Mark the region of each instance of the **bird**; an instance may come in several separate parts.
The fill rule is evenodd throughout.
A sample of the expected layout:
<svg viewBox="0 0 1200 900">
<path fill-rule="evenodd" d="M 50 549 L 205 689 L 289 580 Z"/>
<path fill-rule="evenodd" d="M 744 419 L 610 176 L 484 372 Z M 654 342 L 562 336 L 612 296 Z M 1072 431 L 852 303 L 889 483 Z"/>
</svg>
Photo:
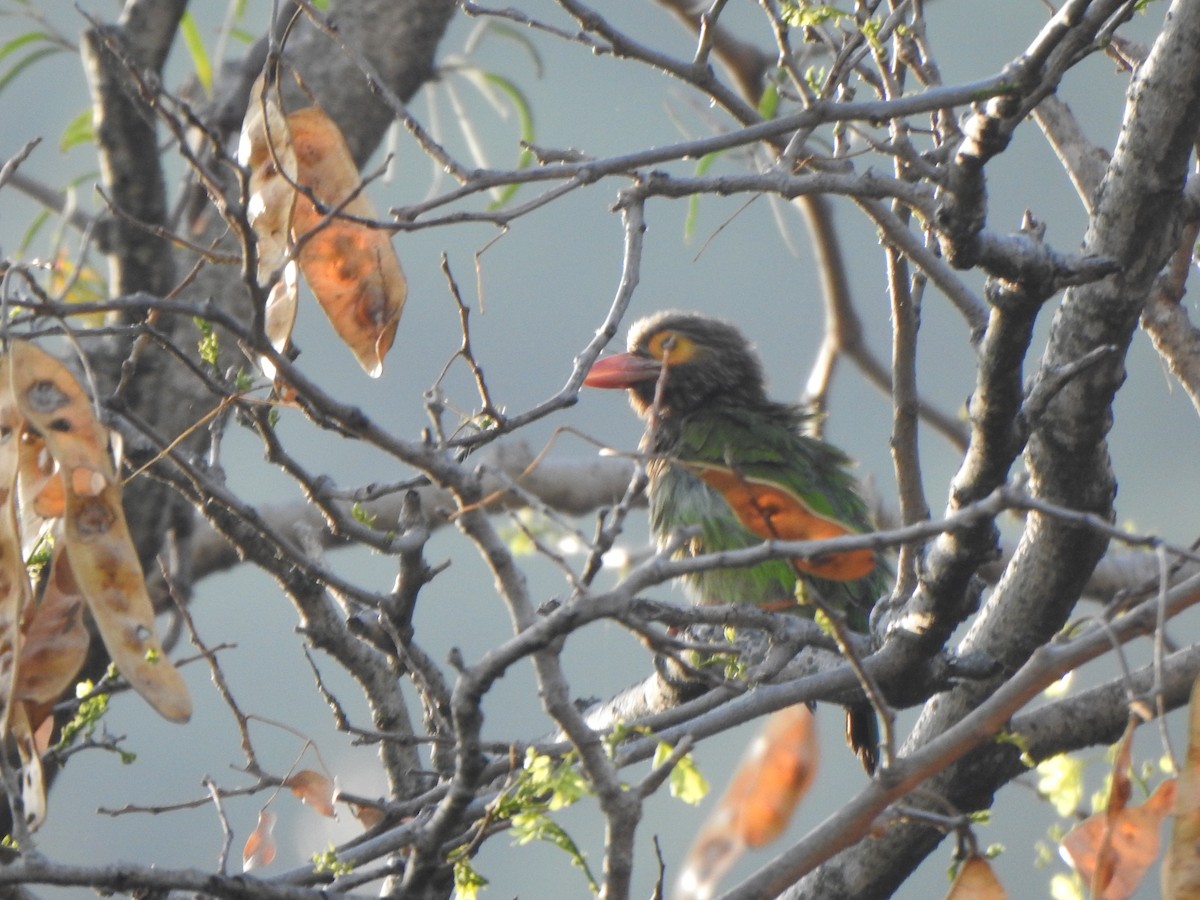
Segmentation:
<svg viewBox="0 0 1200 900">
<path fill-rule="evenodd" d="M 641 448 L 646 458 L 651 529 L 661 546 L 676 546 L 676 556 L 685 557 L 757 546 L 767 539 L 804 540 L 830 538 L 872 531 L 871 517 L 844 452 L 804 432 L 814 414 L 800 406 L 769 399 L 760 358 L 739 329 L 725 320 L 693 312 L 666 310 L 639 320 L 630 327 L 627 352 L 599 358 L 584 377 L 584 386 L 627 390 L 634 410 L 648 424 Z M 866 549 L 805 559 L 776 559 L 748 567 L 712 568 L 682 576 L 692 600 L 699 604 L 751 603 L 774 610 L 790 609 L 811 616 L 816 606 L 840 612 L 848 628 L 865 633 L 871 607 L 887 588 L 887 567 L 874 550 Z M 878 763 L 878 722 L 869 703 L 847 705 L 847 741 L 869 774 Z"/>
</svg>

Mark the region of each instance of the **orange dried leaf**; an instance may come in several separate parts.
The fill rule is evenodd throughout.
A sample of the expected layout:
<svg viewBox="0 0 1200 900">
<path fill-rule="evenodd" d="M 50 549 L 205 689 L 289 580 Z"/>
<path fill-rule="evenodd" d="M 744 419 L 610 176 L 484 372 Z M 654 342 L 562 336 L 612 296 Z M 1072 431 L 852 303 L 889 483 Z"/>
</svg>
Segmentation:
<svg viewBox="0 0 1200 900">
<path fill-rule="evenodd" d="M 797 540 L 822 540 L 848 536 L 857 532 L 840 522 L 815 511 L 800 497 L 779 485 L 753 479 L 726 467 L 699 463 L 688 463 L 703 481 L 720 493 L 743 525 L 762 539 Z M 832 580 L 847 581 L 856 580 L 870 574 L 876 565 L 873 551 L 866 549 L 808 559 L 794 559 L 793 563 L 798 570 Z"/>
<path fill-rule="evenodd" d="M 355 803 L 348 803 L 349 807 L 353 816 L 358 819 L 365 829 L 369 829 L 379 824 L 383 820 L 384 816 L 383 811 L 375 807 L 362 805 Z"/>
<path fill-rule="evenodd" d="M 303 276 L 339 335 L 371 378 L 380 376 L 384 357 L 391 346 L 407 295 L 407 283 L 387 232 L 339 216 L 374 219 L 377 213 L 361 189 L 360 177 L 344 138 L 334 122 L 318 107 L 307 107 L 286 117 L 299 170 L 298 180 L 327 211 L 322 213 L 305 194 L 296 194 L 292 225 L 294 241 L 300 245 L 298 258 Z"/>
<path fill-rule="evenodd" d="M 34 728 L 33 736 L 35 749 L 38 754 L 44 754 L 51 747 L 51 739 L 54 735 L 55 723 L 53 718 L 50 714 L 53 706 L 45 705 L 31 708 L 30 704 L 23 704 L 31 724 Z"/>
<path fill-rule="evenodd" d="M 63 544 L 55 546 L 45 590 L 41 599 L 30 605 L 23 619 L 23 642 L 21 648 L 16 693 L 21 700 L 48 704 L 58 699 L 73 683 L 85 660 L 90 643 L 90 636 L 83 622 L 82 611 L 86 602 L 75 580 Z"/>
<path fill-rule="evenodd" d="M 1123 900 L 1134 895 L 1146 872 L 1159 855 L 1161 824 L 1171 810 L 1175 793 L 1175 780 L 1167 780 L 1160 785 L 1146 802 L 1139 806 L 1126 806 L 1110 814 L 1106 811 L 1092 815 L 1074 828 L 1062 839 L 1061 854 L 1076 870 L 1084 881 L 1096 887 L 1092 895 L 1097 900 Z"/>
<path fill-rule="evenodd" d="M 65 509 L 65 489 L 61 482 L 61 476 L 41 437 L 23 426 L 20 441 L 18 459 L 18 492 L 22 529 L 23 551 L 27 556 L 42 529 L 43 520 L 61 517 Z M 7 372 L 0 376 L 8 385 Z"/>
<path fill-rule="evenodd" d="M 987 860 L 981 856 L 973 855 L 963 863 L 945 900 L 1006 900 L 1007 895 Z"/>
<path fill-rule="evenodd" d="M 1163 868 L 1163 897 L 1172 900 L 1193 900 L 1200 897 L 1200 677 L 1193 684 L 1189 708 L 1187 757 L 1178 778 L 1178 784 L 1169 849 Z"/>
<path fill-rule="evenodd" d="M 154 628 L 154 613 L 122 508 L 120 487 L 108 450 L 108 431 L 94 418 L 88 398 L 73 376 L 53 357 L 30 344 L 14 341 L 4 362 L 19 409 L 29 428 L 39 433 L 62 472 L 66 499 L 61 535 L 74 578 L 89 607 L 109 655 L 130 684 L 164 717 L 181 723 L 191 716 L 191 701 L 182 678 L 166 658 Z M 76 490 L 82 484 L 88 493 Z M 74 474 L 82 467 L 84 476 Z"/>
<path fill-rule="evenodd" d="M 43 519 L 59 518 L 65 513 L 66 499 L 66 492 L 62 477 L 58 472 L 45 480 L 41 488 L 33 497 L 32 507 L 37 516 Z"/>
<path fill-rule="evenodd" d="M 266 809 L 259 811 L 257 828 L 250 834 L 243 848 L 243 871 L 246 872 L 269 865 L 276 858 L 277 848 L 273 836 L 273 831 L 276 821 L 276 815 Z"/>
<path fill-rule="evenodd" d="M 335 817 L 334 804 L 334 786 L 332 781 L 325 776 L 312 770 L 300 770 L 287 778 L 284 783 L 303 802 L 325 817 Z"/>
<path fill-rule="evenodd" d="M 806 706 L 798 705 L 773 713 L 740 762 L 730 785 L 701 828 L 683 865 L 677 887 L 683 897 L 710 896 L 721 878 L 748 847 L 759 847 L 775 839 L 786 827 L 796 807 L 811 786 L 819 761 L 819 748 L 812 713 Z"/>
</svg>

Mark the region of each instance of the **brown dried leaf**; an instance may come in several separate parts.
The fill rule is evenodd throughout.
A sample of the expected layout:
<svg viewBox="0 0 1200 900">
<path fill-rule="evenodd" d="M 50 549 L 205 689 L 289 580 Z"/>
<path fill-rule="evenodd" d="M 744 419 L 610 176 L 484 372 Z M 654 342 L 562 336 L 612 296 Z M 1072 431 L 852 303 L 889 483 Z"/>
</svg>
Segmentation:
<svg viewBox="0 0 1200 900">
<path fill-rule="evenodd" d="M 108 431 L 94 418 L 88 398 L 72 375 L 53 357 L 29 343 L 14 341 L 5 362 L 19 409 L 29 428 L 39 433 L 62 473 L 66 496 L 62 538 L 74 577 L 89 606 L 107 651 L 125 678 L 160 714 L 172 721 L 185 722 L 191 715 L 191 700 L 182 678 L 166 658 L 154 628 L 154 613 L 124 516 L 119 483 L 108 452 Z"/>
<path fill-rule="evenodd" d="M 1178 778 L 1178 786 L 1169 848 L 1163 868 L 1163 897 L 1172 900 L 1195 900 L 1200 897 L 1200 677 L 1193 684 L 1189 706 L 1188 745 L 1186 760 Z"/>
<path fill-rule="evenodd" d="M 247 216 L 257 238 L 258 267 L 256 275 L 259 285 L 265 288 L 277 272 L 279 277 L 270 288 L 265 310 L 265 329 L 267 338 L 277 351 L 282 352 L 287 346 L 295 321 L 298 290 L 296 263 L 290 258 L 292 222 L 296 193 L 297 162 L 287 122 L 281 110 L 273 84 L 269 86 L 261 74 L 253 86 L 239 142 L 238 162 L 250 170 Z M 259 364 L 268 378 L 275 380 L 278 374 L 269 359 L 260 356 Z"/>
<path fill-rule="evenodd" d="M 257 828 L 249 835 L 243 849 L 243 871 L 246 872 L 269 865 L 276 858 L 277 848 L 273 836 L 273 831 L 276 821 L 276 815 L 265 809 L 259 812 Z"/>
<path fill-rule="evenodd" d="M 49 703 L 58 699 L 73 683 L 85 660 L 91 637 L 83 622 L 82 611 L 86 601 L 75 579 L 62 541 L 56 545 L 50 564 L 50 570 L 43 596 L 28 607 L 23 623 L 23 639 L 16 693 L 19 699 L 36 703 Z"/>
<path fill-rule="evenodd" d="M 383 359 L 390 347 L 407 297 L 407 283 L 387 232 L 318 211 L 307 195 L 297 194 L 293 214 L 293 239 L 300 247 L 298 258 L 304 277 L 343 342 L 352 350 L 364 370 L 373 378 L 381 375 Z M 329 117 L 317 107 L 307 107 L 286 117 L 299 170 L 298 180 L 327 210 L 362 219 L 375 219 L 376 213 L 368 198 L 360 192 L 361 179 L 341 132 Z"/>
<path fill-rule="evenodd" d="M 24 703 L 13 703 L 9 719 L 9 729 L 17 747 L 21 762 L 20 779 L 22 804 L 27 827 L 31 830 L 35 830 L 44 822 L 46 814 L 46 798 L 44 773 L 36 743 L 26 713 Z"/>
<path fill-rule="evenodd" d="M 237 157 L 239 164 L 250 169 L 247 217 L 257 237 L 258 265 L 257 275 L 259 284 L 265 287 L 271 275 L 288 262 L 292 212 L 294 206 L 297 165 L 287 122 L 278 103 L 276 90 L 260 75 L 253 86 L 240 137 Z"/>
<path fill-rule="evenodd" d="M 23 556 L 27 559 L 49 527 L 49 520 L 61 517 L 65 510 L 65 489 L 53 459 L 40 436 L 31 431 L 22 424 L 18 456 L 18 500 Z M 6 371 L 0 377 L 8 385 L 8 376 Z"/>
<path fill-rule="evenodd" d="M 1157 859 L 1161 843 L 1161 824 L 1172 809 L 1176 782 L 1172 779 L 1163 782 L 1141 806 L 1124 806 L 1110 814 L 1106 811 L 1092 815 L 1074 828 L 1062 839 L 1061 848 L 1063 856 L 1077 871 L 1086 883 L 1094 885 L 1093 898 L 1097 900 L 1123 900 L 1134 895 L 1150 865 Z"/>
<path fill-rule="evenodd" d="M 308 769 L 295 772 L 285 780 L 284 784 L 303 802 L 311 807 L 322 816 L 335 818 L 334 801 L 335 790 L 332 780 L 319 773 Z"/>
<path fill-rule="evenodd" d="M 353 816 L 368 830 L 379 824 L 384 818 L 384 814 L 382 810 L 372 806 L 367 806 L 355 803 L 347 803 Z"/>
<path fill-rule="evenodd" d="M 682 867 L 677 889 L 681 897 L 709 897 L 720 880 L 747 847 L 758 847 L 775 839 L 786 827 L 794 810 L 811 785 L 819 763 L 819 748 L 811 711 L 802 704 L 773 713 L 740 762 L 732 782 L 700 830 Z"/>
<path fill-rule="evenodd" d="M 298 289 L 297 264 L 290 260 L 284 266 L 280 278 L 272 288 L 268 297 L 265 310 L 265 333 L 273 348 L 281 354 L 286 351 L 295 323 L 298 304 Z M 274 363 L 265 356 L 260 356 L 259 363 L 264 374 L 278 385 L 278 374 Z"/>
<path fill-rule="evenodd" d="M 987 860 L 979 855 L 972 855 L 963 863 L 945 900 L 1006 900 L 1007 895 Z"/>
<path fill-rule="evenodd" d="M 22 424 L 6 373 L 0 372 L 0 706 L 0 735 L 6 734 L 19 665 L 20 618 L 32 599 L 32 590 L 24 561 L 17 507 L 17 482 Z"/>
</svg>

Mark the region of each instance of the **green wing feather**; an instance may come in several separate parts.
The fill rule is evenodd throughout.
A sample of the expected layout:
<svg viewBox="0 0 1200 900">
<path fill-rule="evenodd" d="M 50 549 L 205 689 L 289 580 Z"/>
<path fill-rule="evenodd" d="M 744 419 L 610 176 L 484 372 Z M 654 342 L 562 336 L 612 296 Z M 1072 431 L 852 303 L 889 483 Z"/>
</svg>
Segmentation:
<svg viewBox="0 0 1200 900">
<path fill-rule="evenodd" d="M 870 515 L 848 470 L 848 459 L 835 448 L 800 433 L 803 416 L 796 408 L 779 405 L 767 410 L 715 407 L 689 414 L 666 442 L 663 455 L 651 467 L 651 522 L 656 534 L 664 540 L 678 528 L 695 528 L 699 532 L 680 553 L 684 555 L 739 549 L 761 543 L 763 536 L 747 527 L 718 490 L 700 478 L 707 466 L 735 473 L 748 481 L 775 486 L 798 499 L 810 512 L 836 523 L 846 533 L 870 531 Z M 714 570 L 689 577 L 689 585 L 698 603 L 749 602 L 760 604 L 785 604 L 795 596 L 798 579 L 805 591 L 815 590 L 825 602 L 854 612 L 849 623 L 853 628 L 865 628 L 867 612 L 885 588 L 886 568 L 878 562 L 868 575 L 852 581 L 837 581 L 799 573 L 790 561 L 780 559 L 751 568 Z"/>
</svg>

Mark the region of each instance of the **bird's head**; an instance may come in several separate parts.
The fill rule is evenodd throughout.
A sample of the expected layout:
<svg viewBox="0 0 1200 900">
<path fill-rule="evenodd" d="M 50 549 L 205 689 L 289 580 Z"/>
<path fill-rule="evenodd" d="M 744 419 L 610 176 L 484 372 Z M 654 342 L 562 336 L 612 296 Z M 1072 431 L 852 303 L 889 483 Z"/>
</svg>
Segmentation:
<svg viewBox="0 0 1200 900">
<path fill-rule="evenodd" d="M 684 415 L 715 404 L 757 407 L 767 402 L 761 365 L 752 347 L 737 328 L 722 320 L 690 312 L 664 311 L 635 322 L 629 333 L 628 352 L 598 359 L 584 379 L 584 384 L 593 387 L 629 389 L 632 403 L 639 415 L 646 416 L 654 404 L 656 391 L 660 391 L 658 410 L 659 416 Z"/>
</svg>

